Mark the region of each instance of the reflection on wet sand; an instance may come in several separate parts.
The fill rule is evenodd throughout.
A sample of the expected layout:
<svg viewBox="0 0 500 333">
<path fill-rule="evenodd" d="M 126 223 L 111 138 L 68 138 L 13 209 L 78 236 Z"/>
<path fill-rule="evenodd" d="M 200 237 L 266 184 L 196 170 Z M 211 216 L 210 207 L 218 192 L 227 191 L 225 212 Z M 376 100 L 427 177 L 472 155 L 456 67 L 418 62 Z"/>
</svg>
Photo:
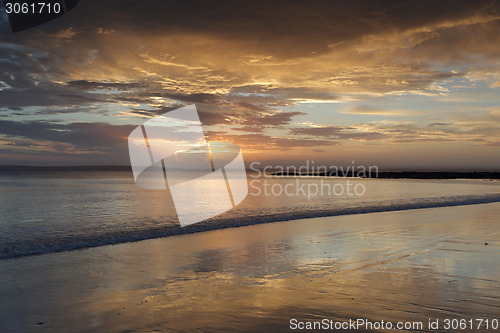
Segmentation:
<svg viewBox="0 0 500 333">
<path fill-rule="evenodd" d="M 346 321 L 359 318 L 389 321 L 421 321 L 425 323 L 431 318 L 500 318 L 500 269 L 497 262 L 500 249 L 499 204 L 480 205 L 312 219 L 228 229 L 113 246 L 4 261 L 0 262 L 1 276 L 1 317 L 8 332 L 43 330 L 85 332 L 100 330 L 107 332 L 158 331 L 190 332 L 289 331 L 289 319 Z"/>
</svg>

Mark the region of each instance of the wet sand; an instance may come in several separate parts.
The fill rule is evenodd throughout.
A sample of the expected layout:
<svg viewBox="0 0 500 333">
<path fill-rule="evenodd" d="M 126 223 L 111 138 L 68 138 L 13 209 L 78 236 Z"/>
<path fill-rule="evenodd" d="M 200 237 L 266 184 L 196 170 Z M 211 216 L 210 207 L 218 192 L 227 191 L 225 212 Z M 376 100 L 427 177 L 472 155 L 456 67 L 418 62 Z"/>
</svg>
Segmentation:
<svg viewBox="0 0 500 333">
<path fill-rule="evenodd" d="M 444 332 L 443 319 L 500 319 L 500 203 L 478 205 L 320 218 L 249 226 L 103 247 L 0 261 L 0 331 L 7 332 L 284 332 L 290 331 L 290 319 L 301 321 L 323 320 L 346 321 L 365 318 L 371 321 L 415 321 L 424 323 L 423 331 Z M 441 328 L 437 330 L 427 330 L 428 319 L 440 319 Z"/>
</svg>

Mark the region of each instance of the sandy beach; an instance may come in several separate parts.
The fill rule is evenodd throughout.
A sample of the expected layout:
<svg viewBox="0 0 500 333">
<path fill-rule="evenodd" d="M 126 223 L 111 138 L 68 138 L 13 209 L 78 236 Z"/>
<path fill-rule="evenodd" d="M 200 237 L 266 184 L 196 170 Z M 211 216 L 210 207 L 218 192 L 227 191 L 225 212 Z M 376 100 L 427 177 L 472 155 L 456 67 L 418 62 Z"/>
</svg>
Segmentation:
<svg viewBox="0 0 500 333">
<path fill-rule="evenodd" d="M 3 332 L 234 332 L 292 331 L 291 320 L 298 322 L 329 320 L 341 323 L 362 318 L 372 321 L 423 322 L 423 330 L 413 329 L 399 330 L 445 332 L 444 319 L 500 319 L 500 268 L 497 261 L 500 250 L 500 203 L 321 218 L 248 226 L 81 250 L 4 260 L 0 261 L 0 320 Z M 429 319 L 440 320 L 438 330 L 426 329 Z"/>
</svg>

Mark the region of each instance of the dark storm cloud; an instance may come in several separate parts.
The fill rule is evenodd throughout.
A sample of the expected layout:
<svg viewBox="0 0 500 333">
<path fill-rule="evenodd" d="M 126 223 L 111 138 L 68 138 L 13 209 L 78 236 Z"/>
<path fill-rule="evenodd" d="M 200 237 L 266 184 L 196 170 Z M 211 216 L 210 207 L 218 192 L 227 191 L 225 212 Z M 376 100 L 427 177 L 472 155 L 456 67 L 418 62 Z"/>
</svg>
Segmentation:
<svg viewBox="0 0 500 333">
<path fill-rule="evenodd" d="M 158 34 L 163 35 L 182 33 L 205 34 L 222 38 L 252 41 L 257 43 L 257 47 L 272 50 L 274 54 L 287 58 L 307 54 L 313 51 L 319 53 L 327 51 L 329 44 L 360 38 L 364 35 L 396 30 L 400 31 L 447 21 L 459 20 L 475 14 L 482 15 L 499 15 L 499 1 L 484 0 L 454 1 L 450 0 L 440 1 L 423 0 L 403 1 L 394 0 L 390 1 L 290 1 L 286 0 L 270 1 L 207 1 L 199 0 L 171 1 L 158 0 L 150 1 L 133 0 L 125 1 L 102 0 L 81 2 L 71 13 L 59 20 L 66 20 L 69 26 L 78 25 L 85 29 L 100 28 L 104 31 L 119 31 L 125 28 L 146 34 Z M 57 25 L 53 24 L 46 29 L 54 29 Z M 292 43 L 295 47 L 289 48 Z"/>
</svg>

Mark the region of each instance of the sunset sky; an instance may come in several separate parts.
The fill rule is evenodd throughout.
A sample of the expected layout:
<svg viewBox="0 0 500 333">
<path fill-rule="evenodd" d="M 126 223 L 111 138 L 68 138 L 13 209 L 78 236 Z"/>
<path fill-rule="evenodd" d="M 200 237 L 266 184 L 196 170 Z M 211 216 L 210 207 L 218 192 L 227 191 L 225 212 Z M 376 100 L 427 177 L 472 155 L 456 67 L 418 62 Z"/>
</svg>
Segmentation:
<svg viewBox="0 0 500 333">
<path fill-rule="evenodd" d="M 383 169 L 500 170 L 500 1 L 246 1 L 82 0 L 72 11 L 56 20 L 22 32 L 12 33 L 5 14 L 0 15 L 0 164 L 55 165 L 129 164 L 127 137 L 133 129 L 151 117 L 185 105 L 196 104 L 209 141 L 228 141 L 240 144 L 246 161 L 295 164 L 308 160 L 337 165 L 351 163 L 377 165 Z"/>
</svg>

